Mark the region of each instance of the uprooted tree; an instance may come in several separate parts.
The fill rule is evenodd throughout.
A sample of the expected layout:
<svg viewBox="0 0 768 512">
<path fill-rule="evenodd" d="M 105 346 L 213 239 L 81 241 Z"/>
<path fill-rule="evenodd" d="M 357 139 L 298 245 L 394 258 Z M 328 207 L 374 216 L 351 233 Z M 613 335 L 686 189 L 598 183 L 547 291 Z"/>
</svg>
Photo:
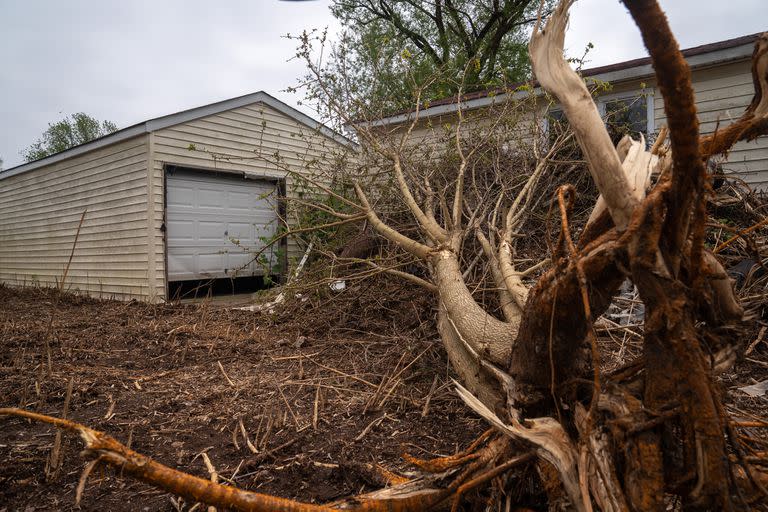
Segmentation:
<svg viewBox="0 0 768 512">
<path fill-rule="evenodd" d="M 563 43 L 570 0 L 563 0 L 544 26 L 537 22 L 528 48 L 539 85 L 557 98 L 566 115 L 600 195 L 578 241 L 572 237 L 570 218 L 577 191 L 569 185 L 557 188 L 551 210 L 559 221 L 559 232 L 550 254 L 551 268 L 529 289 L 515 263 L 515 239 L 535 196 L 534 191 L 559 143 L 549 146 L 522 187 L 504 187 L 504 176 L 485 177 L 492 185 L 479 189 L 472 161 L 483 145 L 467 146 L 461 136 L 462 113 L 459 107 L 452 172 L 419 173 L 403 155 L 418 118 L 418 109 L 396 136 L 396 145 L 381 142 L 394 133 L 384 133 L 372 123 L 355 122 L 365 149 L 384 157 L 398 196 L 418 227 L 405 233 L 378 212 L 375 187 L 354 183 L 355 200 L 324 187 L 346 210 L 323 208 L 343 221 L 365 219 L 378 234 L 428 267 L 427 278 L 393 271 L 435 292 L 439 305 L 437 323 L 448 357 L 459 380 L 455 388 L 468 405 L 493 427 L 463 453 L 435 460 L 411 460 L 422 472 L 408 480 L 391 474 L 391 487 L 326 505 L 305 504 L 212 483 L 174 470 L 133 451 L 104 434 L 72 422 L 17 409 L 2 409 L 1 413 L 44 421 L 80 433 L 95 461 L 121 467 L 123 472 L 188 499 L 239 510 L 424 510 L 451 503 L 458 508 L 462 494 L 484 485 L 499 501 L 507 489 L 520 485 L 521 467 L 535 468 L 550 508 L 559 504 L 581 511 L 666 510 L 671 500 L 690 510 L 748 509 L 767 497 L 768 474 L 746 460 L 731 420 L 724 411 L 716 375 L 735 361 L 731 332 L 743 315 L 723 267 L 704 244 L 708 182 L 705 163 L 711 156 L 727 153 L 736 142 L 768 134 L 768 35 L 756 42 L 753 66 L 756 97 L 739 120 L 709 136 L 700 137 L 689 70 L 656 0 L 623 0 L 641 31 L 653 63 L 668 119 L 669 143 L 663 135 L 648 152 L 643 141 L 625 139 L 615 148 L 586 86 L 563 58 Z M 634 283 L 646 308 L 642 357 L 610 373 L 602 371 L 593 326 L 627 278 Z M 466 245 L 474 244 L 488 263 L 501 315 L 494 314 L 478 302 L 467 285 Z"/>
</svg>

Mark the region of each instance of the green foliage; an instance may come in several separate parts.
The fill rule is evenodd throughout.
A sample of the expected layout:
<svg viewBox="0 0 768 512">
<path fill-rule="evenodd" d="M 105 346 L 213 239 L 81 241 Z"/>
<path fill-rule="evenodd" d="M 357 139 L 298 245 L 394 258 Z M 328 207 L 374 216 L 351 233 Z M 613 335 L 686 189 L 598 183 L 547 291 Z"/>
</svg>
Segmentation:
<svg viewBox="0 0 768 512">
<path fill-rule="evenodd" d="M 28 162 L 43 158 L 117 131 L 117 126 L 109 121 L 100 122 L 84 113 L 76 113 L 57 122 L 51 123 L 40 139 L 21 152 L 22 157 Z"/>
<path fill-rule="evenodd" d="M 338 212 L 344 214 L 354 214 L 359 212 L 353 210 L 349 205 L 334 195 L 318 192 L 317 188 L 301 176 L 293 176 L 294 191 L 300 199 L 309 203 L 304 205 L 297 204 L 291 205 L 291 216 L 296 219 L 295 226 L 301 228 L 317 227 L 318 228 L 298 233 L 294 236 L 302 240 L 303 246 L 313 242 L 316 247 L 321 247 L 326 250 L 333 251 L 339 248 L 347 241 L 344 235 L 350 229 L 349 225 L 325 226 L 337 222 L 339 218 L 329 212 Z M 329 186 L 333 193 L 353 202 L 357 201 L 350 183 L 342 179 L 337 179 Z"/>
<path fill-rule="evenodd" d="M 581 57 L 573 57 L 566 59 L 569 63 L 576 65 L 576 70 L 581 71 L 587 62 L 587 55 L 594 49 L 594 45 L 592 42 L 588 42 Z"/>
<path fill-rule="evenodd" d="M 526 79 L 531 75 L 527 49 L 528 31 L 535 20 L 539 2 L 532 0 L 503 0 L 496 2 L 480 0 L 438 0 L 434 2 L 423 2 L 419 0 L 334 0 L 331 9 L 344 28 L 338 48 L 331 58 L 332 65 L 367 98 L 387 100 L 387 110 L 413 108 L 413 84 L 428 84 L 422 91 L 421 100 L 438 99 L 464 92 L 486 89 Z"/>
<path fill-rule="evenodd" d="M 261 268 L 263 276 L 264 282 L 267 286 L 274 284 L 272 276 L 279 275 L 284 271 L 283 262 L 285 255 L 285 249 L 280 243 L 286 228 L 280 223 L 278 223 L 274 234 L 267 236 L 258 236 L 257 239 L 261 246 L 253 247 L 244 246 L 240 239 L 233 237 L 228 237 L 228 241 L 234 246 L 244 252 L 249 253 L 252 257 L 247 263 L 241 267 L 232 269 L 231 273 L 232 277 L 239 277 L 241 271 L 248 267 L 253 263 Z M 225 249 L 219 252 L 229 252 L 229 249 Z"/>
<path fill-rule="evenodd" d="M 255 263 L 263 270 L 264 282 L 268 286 L 274 284 L 272 276 L 279 275 L 284 272 L 283 263 L 285 256 L 285 250 L 283 245 L 279 243 L 285 230 L 282 224 L 274 235 L 258 237 L 258 239 L 263 245 L 264 249 L 254 253 L 255 257 Z"/>
</svg>

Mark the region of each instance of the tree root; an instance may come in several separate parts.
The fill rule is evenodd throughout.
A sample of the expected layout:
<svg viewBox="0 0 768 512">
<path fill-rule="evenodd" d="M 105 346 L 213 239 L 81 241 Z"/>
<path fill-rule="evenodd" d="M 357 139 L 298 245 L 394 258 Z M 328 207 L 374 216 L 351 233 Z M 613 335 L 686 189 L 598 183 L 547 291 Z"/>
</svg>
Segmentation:
<svg viewBox="0 0 768 512">
<path fill-rule="evenodd" d="M 363 512 L 412 512 L 429 510 L 451 499 L 455 510 L 463 495 L 514 467 L 527 463 L 534 458 L 533 452 L 525 452 L 512 456 L 510 440 L 503 436 L 493 436 L 493 430 L 487 431 L 467 450 L 455 456 L 424 462 L 409 456 L 412 462 L 434 473 L 406 480 L 381 468 L 372 468 L 395 485 L 387 488 L 324 505 L 309 504 L 231 487 L 200 478 L 168 467 L 132 450 L 108 435 L 72 421 L 15 408 L 0 408 L 0 415 L 15 416 L 53 425 L 59 428 L 79 434 L 85 445 L 84 455 L 96 457 L 86 467 L 78 487 L 78 502 L 89 473 L 100 461 L 119 469 L 123 473 L 163 490 L 189 500 L 216 507 L 241 511 L 320 512 L 342 511 Z"/>
<path fill-rule="evenodd" d="M 466 449 L 454 455 L 427 460 L 416 458 L 407 453 L 403 453 L 403 458 L 411 464 L 429 473 L 440 473 L 455 468 L 476 459 L 480 456 L 476 451 L 477 447 L 489 438 L 493 434 L 494 430 L 490 429 L 485 432 Z"/>
<path fill-rule="evenodd" d="M 217 507 L 228 508 L 241 511 L 266 510 L 278 510 L 288 512 L 326 512 L 334 509 L 323 506 L 300 503 L 289 500 L 242 490 L 209 481 L 172 469 L 128 448 L 110 436 L 75 422 L 14 408 L 1 408 L 0 414 L 21 417 L 36 421 L 50 424 L 62 429 L 79 434 L 86 446 L 85 453 L 121 470 L 125 474 L 174 494 L 196 502 L 200 502 Z"/>
</svg>

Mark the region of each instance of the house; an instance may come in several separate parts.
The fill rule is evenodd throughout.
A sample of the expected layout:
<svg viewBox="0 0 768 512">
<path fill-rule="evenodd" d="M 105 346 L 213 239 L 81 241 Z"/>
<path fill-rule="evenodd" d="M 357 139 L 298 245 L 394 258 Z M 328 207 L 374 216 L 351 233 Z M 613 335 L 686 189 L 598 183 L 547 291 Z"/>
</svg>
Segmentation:
<svg viewBox="0 0 768 512">
<path fill-rule="evenodd" d="M 136 298 L 153 302 L 170 299 L 181 284 L 220 279 L 233 283 L 285 272 L 288 260 L 301 255 L 301 249 L 293 239 L 270 247 L 260 259 L 253 256 L 287 223 L 283 197 L 296 197 L 308 184 L 297 178 L 309 172 L 309 160 L 321 166 L 341 151 L 355 147 L 352 142 L 318 122 L 262 91 L 142 122 L 65 151 L 0 172 L 0 282 L 12 285 L 57 285 L 67 268 L 66 287 L 96 296 L 125 299 Z"/>
<path fill-rule="evenodd" d="M 706 135 L 740 117 L 752 99 L 754 92 L 751 63 L 754 44 L 760 34 L 753 34 L 683 50 L 683 54 L 691 68 L 701 132 Z M 618 117 L 635 132 L 641 132 L 651 138 L 665 122 L 663 99 L 656 86 L 650 58 L 642 58 L 600 67 L 586 69 L 581 72 L 588 84 L 597 84 L 596 102 L 601 113 L 614 118 Z M 549 103 L 540 90 L 524 87 L 516 90 L 512 88 L 502 91 L 484 91 L 463 95 L 460 104 L 455 97 L 432 102 L 420 111 L 418 124 L 412 132 L 412 139 L 417 142 L 452 135 L 448 133 L 440 134 L 440 127 L 455 126 L 457 107 L 459 103 L 467 120 L 483 120 L 483 109 L 498 108 L 510 99 L 527 100 L 532 94 L 536 96 L 535 117 L 546 130 L 548 122 L 562 115 L 557 106 Z M 723 165 L 725 172 L 739 177 L 755 190 L 768 190 L 768 136 L 752 142 L 736 144 Z M 414 112 L 405 112 L 374 121 L 370 125 L 383 130 L 396 130 L 413 119 Z"/>
</svg>

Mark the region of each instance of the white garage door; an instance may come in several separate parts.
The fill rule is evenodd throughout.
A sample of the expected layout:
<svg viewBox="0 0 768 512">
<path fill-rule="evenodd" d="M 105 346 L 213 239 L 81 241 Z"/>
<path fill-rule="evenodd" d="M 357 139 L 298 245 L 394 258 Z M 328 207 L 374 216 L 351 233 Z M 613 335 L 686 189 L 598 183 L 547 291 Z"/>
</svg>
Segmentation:
<svg viewBox="0 0 768 512">
<path fill-rule="evenodd" d="M 168 281 L 177 281 L 259 275 L 267 273 L 263 264 L 253 261 L 255 252 L 264 247 L 265 241 L 273 236 L 278 225 L 276 184 L 263 180 L 244 179 L 238 176 L 228 176 L 224 174 L 174 170 L 167 174 L 167 202 L 166 219 L 168 258 Z M 271 257 L 271 262 L 277 264 L 277 258 Z M 269 259 L 271 250 L 264 254 Z"/>
</svg>

